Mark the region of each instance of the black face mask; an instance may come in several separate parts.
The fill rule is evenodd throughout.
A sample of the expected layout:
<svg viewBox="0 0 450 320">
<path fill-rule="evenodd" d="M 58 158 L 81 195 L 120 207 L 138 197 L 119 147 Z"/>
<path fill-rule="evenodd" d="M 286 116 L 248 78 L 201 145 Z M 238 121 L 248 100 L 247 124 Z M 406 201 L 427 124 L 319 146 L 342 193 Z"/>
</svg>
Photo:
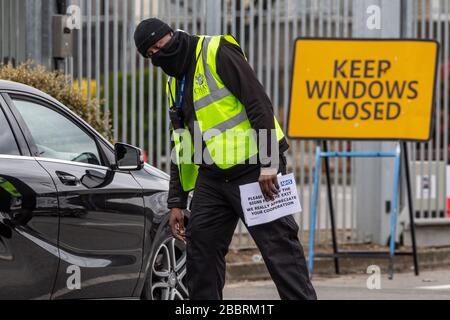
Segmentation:
<svg viewBox="0 0 450 320">
<path fill-rule="evenodd" d="M 186 72 L 192 57 L 193 51 L 193 42 L 190 35 L 182 31 L 176 31 L 169 42 L 151 57 L 152 64 L 155 66 L 161 67 L 164 72 L 168 75 L 181 79 Z"/>
</svg>

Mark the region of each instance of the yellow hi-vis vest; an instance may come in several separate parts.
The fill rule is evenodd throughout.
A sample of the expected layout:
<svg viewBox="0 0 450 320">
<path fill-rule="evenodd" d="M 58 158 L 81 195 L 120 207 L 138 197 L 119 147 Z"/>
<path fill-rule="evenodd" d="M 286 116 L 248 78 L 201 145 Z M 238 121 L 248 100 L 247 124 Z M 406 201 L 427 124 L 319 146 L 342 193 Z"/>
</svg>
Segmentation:
<svg viewBox="0 0 450 320">
<path fill-rule="evenodd" d="M 219 45 L 222 38 L 239 47 L 239 43 L 231 36 L 200 36 L 196 50 L 196 57 L 198 57 L 196 64 L 193 85 L 193 100 L 196 118 L 195 126 L 201 134 L 210 158 L 220 169 L 228 169 L 258 154 L 257 139 L 249 121 L 244 106 L 226 87 L 217 73 L 216 62 L 216 57 Z M 198 173 L 198 165 L 193 162 L 194 147 L 190 133 L 185 123 L 185 129 L 172 130 L 175 148 L 174 152 L 178 167 L 180 181 L 184 191 L 189 191 L 194 189 Z M 170 107 L 173 107 L 176 96 L 176 78 L 169 78 L 166 89 Z M 281 140 L 285 136 L 276 118 L 274 117 L 277 141 Z"/>
</svg>

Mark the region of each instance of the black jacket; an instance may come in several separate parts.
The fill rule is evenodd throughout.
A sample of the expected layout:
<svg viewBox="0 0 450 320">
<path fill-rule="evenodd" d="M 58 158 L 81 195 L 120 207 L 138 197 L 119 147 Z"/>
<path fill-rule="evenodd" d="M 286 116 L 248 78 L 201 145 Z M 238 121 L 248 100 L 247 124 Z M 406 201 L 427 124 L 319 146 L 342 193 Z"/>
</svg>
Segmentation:
<svg viewBox="0 0 450 320">
<path fill-rule="evenodd" d="M 228 89 L 244 106 L 249 120 L 254 130 L 262 129 L 274 129 L 274 116 L 272 104 L 264 89 L 263 85 L 259 81 L 255 73 L 245 58 L 241 49 L 237 46 L 222 39 L 219 46 L 216 59 L 217 72 Z M 192 136 L 194 132 L 195 110 L 194 110 L 192 89 L 196 58 L 194 52 L 191 63 L 185 76 L 185 95 L 183 101 L 182 107 L 185 123 L 187 124 Z M 184 192 L 181 186 L 177 165 L 171 162 L 169 195 L 168 198 L 168 208 L 186 208 L 187 202 L 188 192 Z M 252 170 L 258 169 L 262 166 L 258 161 L 258 164 L 238 164 L 229 169 L 224 170 L 219 168 L 215 165 L 203 164 L 200 165 L 200 170 L 206 174 L 217 175 L 227 177 L 231 180 Z M 279 153 L 281 154 L 289 148 L 287 141 L 283 138 L 279 143 Z M 267 156 L 271 155 L 270 143 L 267 143 Z M 192 36 L 196 46 L 199 39 L 197 36 Z M 270 130 L 268 130 L 267 141 L 271 142 Z M 263 166 L 270 166 L 270 164 L 266 164 Z"/>
</svg>

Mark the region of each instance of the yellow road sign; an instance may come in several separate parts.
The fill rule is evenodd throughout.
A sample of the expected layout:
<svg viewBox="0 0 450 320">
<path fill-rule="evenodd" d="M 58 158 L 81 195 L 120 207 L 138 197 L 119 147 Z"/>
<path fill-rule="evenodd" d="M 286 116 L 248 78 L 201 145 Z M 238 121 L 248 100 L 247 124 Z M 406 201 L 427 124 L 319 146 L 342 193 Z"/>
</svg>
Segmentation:
<svg viewBox="0 0 450 320">
<path fill-rule="evenodd" d="M 430 139 L 434 99 L 434 92 L 437 64 L 438 43 L 431 40 L 375 39 L 301 39 L 296 39 L 291 88 L 291 96 L 288 119 L 288 134 L 289 138 L 322 139 L 412 140 L 421 141 Z"/>
</svg>

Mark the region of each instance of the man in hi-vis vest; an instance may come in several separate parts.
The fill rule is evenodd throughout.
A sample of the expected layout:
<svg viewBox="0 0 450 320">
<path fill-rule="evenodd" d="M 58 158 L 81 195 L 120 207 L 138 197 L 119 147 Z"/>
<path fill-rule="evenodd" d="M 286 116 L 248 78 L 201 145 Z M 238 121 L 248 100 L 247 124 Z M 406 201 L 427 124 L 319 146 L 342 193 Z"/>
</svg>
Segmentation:
<svg viewBox="0 0 450 320">
<path fill-rule="evenodd" d="M 187 270 L 186 279 L 190 299 L 221 299 L 225 280 L 225 258 L 239 217 L 245 222 L 241 205 L 239 185 L 259 181 L 262 193 L 267 200 L 273 200 L 278 191 L 277 173 L 286 174 L 286 160 L 285 153 L 289 146 L 274 115 L 271 102 L 237 42 L 232 36 L 194 36 L 180 30 L 174 31 L 165 23 L 155 18 L 141 21 L 136 30 L 134 36 L 136 46 L 141 55 L 150 59 L 153 65 L 160 67 L 169 77 L 166 90 L 170 105 L 169 114 L 172 126 L 173 149 L 168 204 L 170 211 L 170 224 L 174 237 L 186 243 L 187 258 L 186 265 Z M 291 214 L 269 223 L 248 227 L 249 232 L 256 243 L 282 299 L 316 299 L 315 291 L 310 281 L 303 250 L 298 237 L 298 226 Z M 185 230 L 183 209 L 187 207 L 188 193 L 194 190 L 190 206 L 191 214 Z"/>
</svg>

